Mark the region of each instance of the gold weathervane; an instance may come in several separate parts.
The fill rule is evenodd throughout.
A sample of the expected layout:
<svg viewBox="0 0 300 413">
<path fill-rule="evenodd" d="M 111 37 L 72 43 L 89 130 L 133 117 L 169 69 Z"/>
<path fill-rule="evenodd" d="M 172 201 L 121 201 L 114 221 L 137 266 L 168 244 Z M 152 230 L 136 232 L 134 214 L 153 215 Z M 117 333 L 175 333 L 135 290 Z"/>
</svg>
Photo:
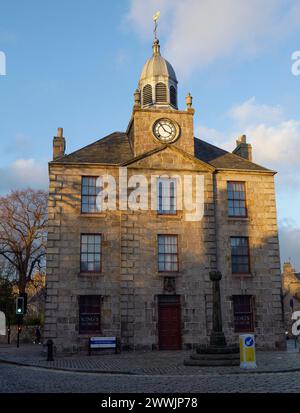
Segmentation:
<svg viewBox="0 0 300 413">
<path fill-rule="evenodd" d="M 157 11 L 153 16 L 153 20 L 155 25 L 154 28 L 154 39 L 157 40 L 157 30 L 158 24 L 157 22 L 160 16 L 160 11 Z"/>
</svg>

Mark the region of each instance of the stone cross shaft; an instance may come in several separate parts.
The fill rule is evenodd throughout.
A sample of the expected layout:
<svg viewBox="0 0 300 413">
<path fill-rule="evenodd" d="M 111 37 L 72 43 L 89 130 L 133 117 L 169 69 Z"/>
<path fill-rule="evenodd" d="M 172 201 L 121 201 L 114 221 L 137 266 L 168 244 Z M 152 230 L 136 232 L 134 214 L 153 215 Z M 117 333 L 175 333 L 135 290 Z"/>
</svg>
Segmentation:
<svg viewBox="0 0 300 413">
<path fill-rule="evenodd" d="M 221 299 L 220 290 L 220 281 L 222 278 L 221 272 L 217 271 L 210 271 L 210 279 L 212 282 L 213 306 L 213 316 L 212 314 L 213 327 L 210 338 L 210 344 L 214 346 L 222 347 L 226 346 L 226 340 L 223 332 L 222 323 Z"/>
</svg>

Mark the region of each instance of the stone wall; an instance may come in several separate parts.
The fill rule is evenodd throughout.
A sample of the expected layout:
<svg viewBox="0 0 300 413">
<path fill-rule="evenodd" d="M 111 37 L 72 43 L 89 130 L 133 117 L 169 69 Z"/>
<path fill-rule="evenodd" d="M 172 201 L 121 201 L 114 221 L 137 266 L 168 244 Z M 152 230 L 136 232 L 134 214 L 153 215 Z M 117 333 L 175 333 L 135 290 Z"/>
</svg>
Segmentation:
<svg viewBox="0 0 300 413">
<path fill-rule="evenodd" d="M 157 234 L 177 234 L 179 246 L 179 272 L 165 275 L 175 278 L 175 293 L 181 296 L 181 322 L 183 348 L 190 348 L 198 344 L 208 343 L 211 326 L 212 299 L 209 272 L 218 268 L 224 276 L 221 283 L 224 330 L 229 342 L 237 342 L 238 335 L 233 332 L 233 311 L 231 298 L 233 294 L 250 294 L 255 296 L 256 302 L 255 328 L 258 347 L 268 349 L 278 348 L 283 342 L 283 329 L 280 298 L 281 281 L 273 174 L 255 173 L 239 173 L 224 171 L 215 174 L 209 167 L 205 168 L 202 163 L 189 158 L 173 148 L 162 151 L 128 165 L 128 178 L 134 174 L 143 174 L 150 180 L 151 175 L 175 174 L 180 176 L 202 174 L 205 178 L 204 206 L 205 210 L 204 218 L 197 223 L 184 220 L 184 211 L 174 216 L 160 216 L 154 211 L 108 211 L 97 214 L 81 214 L 81 176 L 97 176 L 108 173 L 118 178 L 118 167 L 50 165 L 49 228 L 47 258 L 47 290 L 45 324 L 45 338 L 53 339 L 58 351 L 76 351 L 86 347 L 88 336 L 78 334 L 79 313 L 77 296 L 85 294 L 96 294 L 102 296 L 101 313 L 102 335 L 121 335 L 123 347 L 131 349 L 158 348 L 158 325 L 157 302 L 159 295 L 168 293 L 164 287 L 164 277 L 157 269 Z M 102 272 L 98 274 L 80 274 L 80 237 L 81 233 L 101 233 L 103 237 L 102 252 Z M 231 275 L 230 235 L 249 236 L 250 244 L 251 277 Z M 246 180 L 247 193 L 248 219 L 227 218 L 227 180 Z"/>
<path fill-rule="evenodd" d="M 272 349 L 281 347 L 285 345 L 281 296 L 281 274 L 279 248 L 274 181 L 272 174 L 254 173 L 221 172 L 216 175 L 217 213 L 218 266 L 223 275 L 223 279 L 221 283 L 224 326 L 224 332 L 230 341 L 238 340 L 238 335 L 233 333 L 233 320 L 232 295 L 247 294 L 255 296 L 255 332 L 257 336 L 257 344 L 259 348 Z M 230 236 L 249 236 L 251 276 L 231 274 L 231 263 Z M 246 181 L 246 197 L 248 213 L 248 218 L 228 218 L 227 205 L 227 181 Z"/>
<path fill-rule="evenodd" d="M 161 143 L 158 142 L 153 135 L 153 125 L 155 121 L 161 118 L 167 118 L 176 122 L 179 124 L 181 130 L 180 137 L 173 145 L 194 156 L 194 140 L 193 121 L 194 109 L 188 109 L 185 111 L 151 109 L 151 110 L 135 108 L 133 113 L 132 138 L 134 151 L 134 155 L 137 156 L 154 149 L 161 147 Z"/>
</svg>

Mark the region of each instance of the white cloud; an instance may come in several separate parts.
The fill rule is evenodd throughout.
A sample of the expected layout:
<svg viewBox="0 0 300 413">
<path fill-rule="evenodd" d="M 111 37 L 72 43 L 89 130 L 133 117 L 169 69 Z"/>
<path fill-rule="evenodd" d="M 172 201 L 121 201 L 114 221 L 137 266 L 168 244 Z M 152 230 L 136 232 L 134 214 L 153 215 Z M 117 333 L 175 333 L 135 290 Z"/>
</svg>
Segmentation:
<svg viewBox="0 0 300 413">
<path fill-rule="evenodd" d="M 275 43 L 281 41 L 285 36 L 296 28 L 300 21 L 300 3 L 283 0 L 201 0 L 150 0 L 146 1 L 136 0 L 131 0 L 131 6 L 126 19 L 132 28 L 138 32 L 141 36 L 150 40 L 153 28 L 151 17 L 158 8 L 162 13 L 159 28 L 159 33 L 166 38 L 166 42 L 163 46 L 167 57 L 181 74 L 186 74 L 204 66 L 218 61 L 223 58 L 248 58 L 265 49 L 271 42 Z"/>
<path fill-rule="evenodd" d="M 267 126 L 263 124 L 260 124 L 253 128 L 249 128 L 245 131 L 249 136 L 254 149 L 255 156 L 258 162 L 262 162 L 273 165 L 275 167 L 287 167 L 291 168 L 296 166 L 297 170 L 300 164 L 299 160 L 300 146 L 300 121 L 292 120 L 286 120 L 288 121 L 281 122 L 272 126 Z"/>
<path fill-rule="evenodd" d="M 283 172 L 299 176 L 300 130 L 300 121 L 286 118 L 282 107 L 263 104 L 256 102 L 255 96 L 243 102 L 236 105 L 229 109 L 226 115 L 231 121 L 231 126 L 227 133 L 218 131 L 201 125 L 196 128 L 196 130 L 202 138 L 210 138 L 210 142 L 220 146 L 227 150 L 232 151 L 235 146 L 235 141 L 237 137 L 243 134 L 247 134 L 247 141 L 252 144 L 254 161 L 273 169 L 279 169 Z"/>
<path fill-rule="evenodd" d="M 273 124 L 271 123 L 282 121 L 284 117 L 284 112 L 282 107 L 278 105 L 277 106 L 273 106 L 262 104 L 257 103 L 255 97 L 252 97 L 244 102 L 232 107 L 229 111 L 229 115 L 236 123 L 242 127 L 254 126 L 261 123 L 266 124 Z"/>
<path fill-rule="evenodd" d="M 34 159 L 18 159 L 10 164 L 5 169 L 4 167 L 0 168 L 0 193 L 4 194 L 13 189 L 23 189 L 29 187 L 36 189 L 47 189 L 48 184 L 48 180 L 47 161 L 38 161 Z"/>
</svg>

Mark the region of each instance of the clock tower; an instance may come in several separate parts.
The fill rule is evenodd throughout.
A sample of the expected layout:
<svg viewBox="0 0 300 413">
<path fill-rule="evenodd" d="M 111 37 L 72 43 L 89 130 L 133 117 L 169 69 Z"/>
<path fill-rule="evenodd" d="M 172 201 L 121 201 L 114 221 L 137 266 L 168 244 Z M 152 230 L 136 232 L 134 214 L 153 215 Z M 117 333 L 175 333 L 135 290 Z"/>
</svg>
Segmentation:
<svg viewBox="0 0 300 413">
<path fill-rule="evenodd" d="M 173 145 L 194 156 L 194 121 L 193 123 L 194 110 L 191 106 L 192 100 L 189 94 L 186 99 L 187 106 L 186 110 L 178 110 L 177 95 L 178 89 L 177 87 L 178 83 L 175 72 L 171 64 L 161 56 L 160 49 L 159 40 L 155 37 L 152 48 L 152 55 L 146 62 L 142 70 L 137 89 L 134 94 L 134 106 L 132 116 L 128 126 L 127 133 L 130 138 L 131 145 L 135 156 L 139 156 L 150 151 L 166 145 Z"/>
</svg>

